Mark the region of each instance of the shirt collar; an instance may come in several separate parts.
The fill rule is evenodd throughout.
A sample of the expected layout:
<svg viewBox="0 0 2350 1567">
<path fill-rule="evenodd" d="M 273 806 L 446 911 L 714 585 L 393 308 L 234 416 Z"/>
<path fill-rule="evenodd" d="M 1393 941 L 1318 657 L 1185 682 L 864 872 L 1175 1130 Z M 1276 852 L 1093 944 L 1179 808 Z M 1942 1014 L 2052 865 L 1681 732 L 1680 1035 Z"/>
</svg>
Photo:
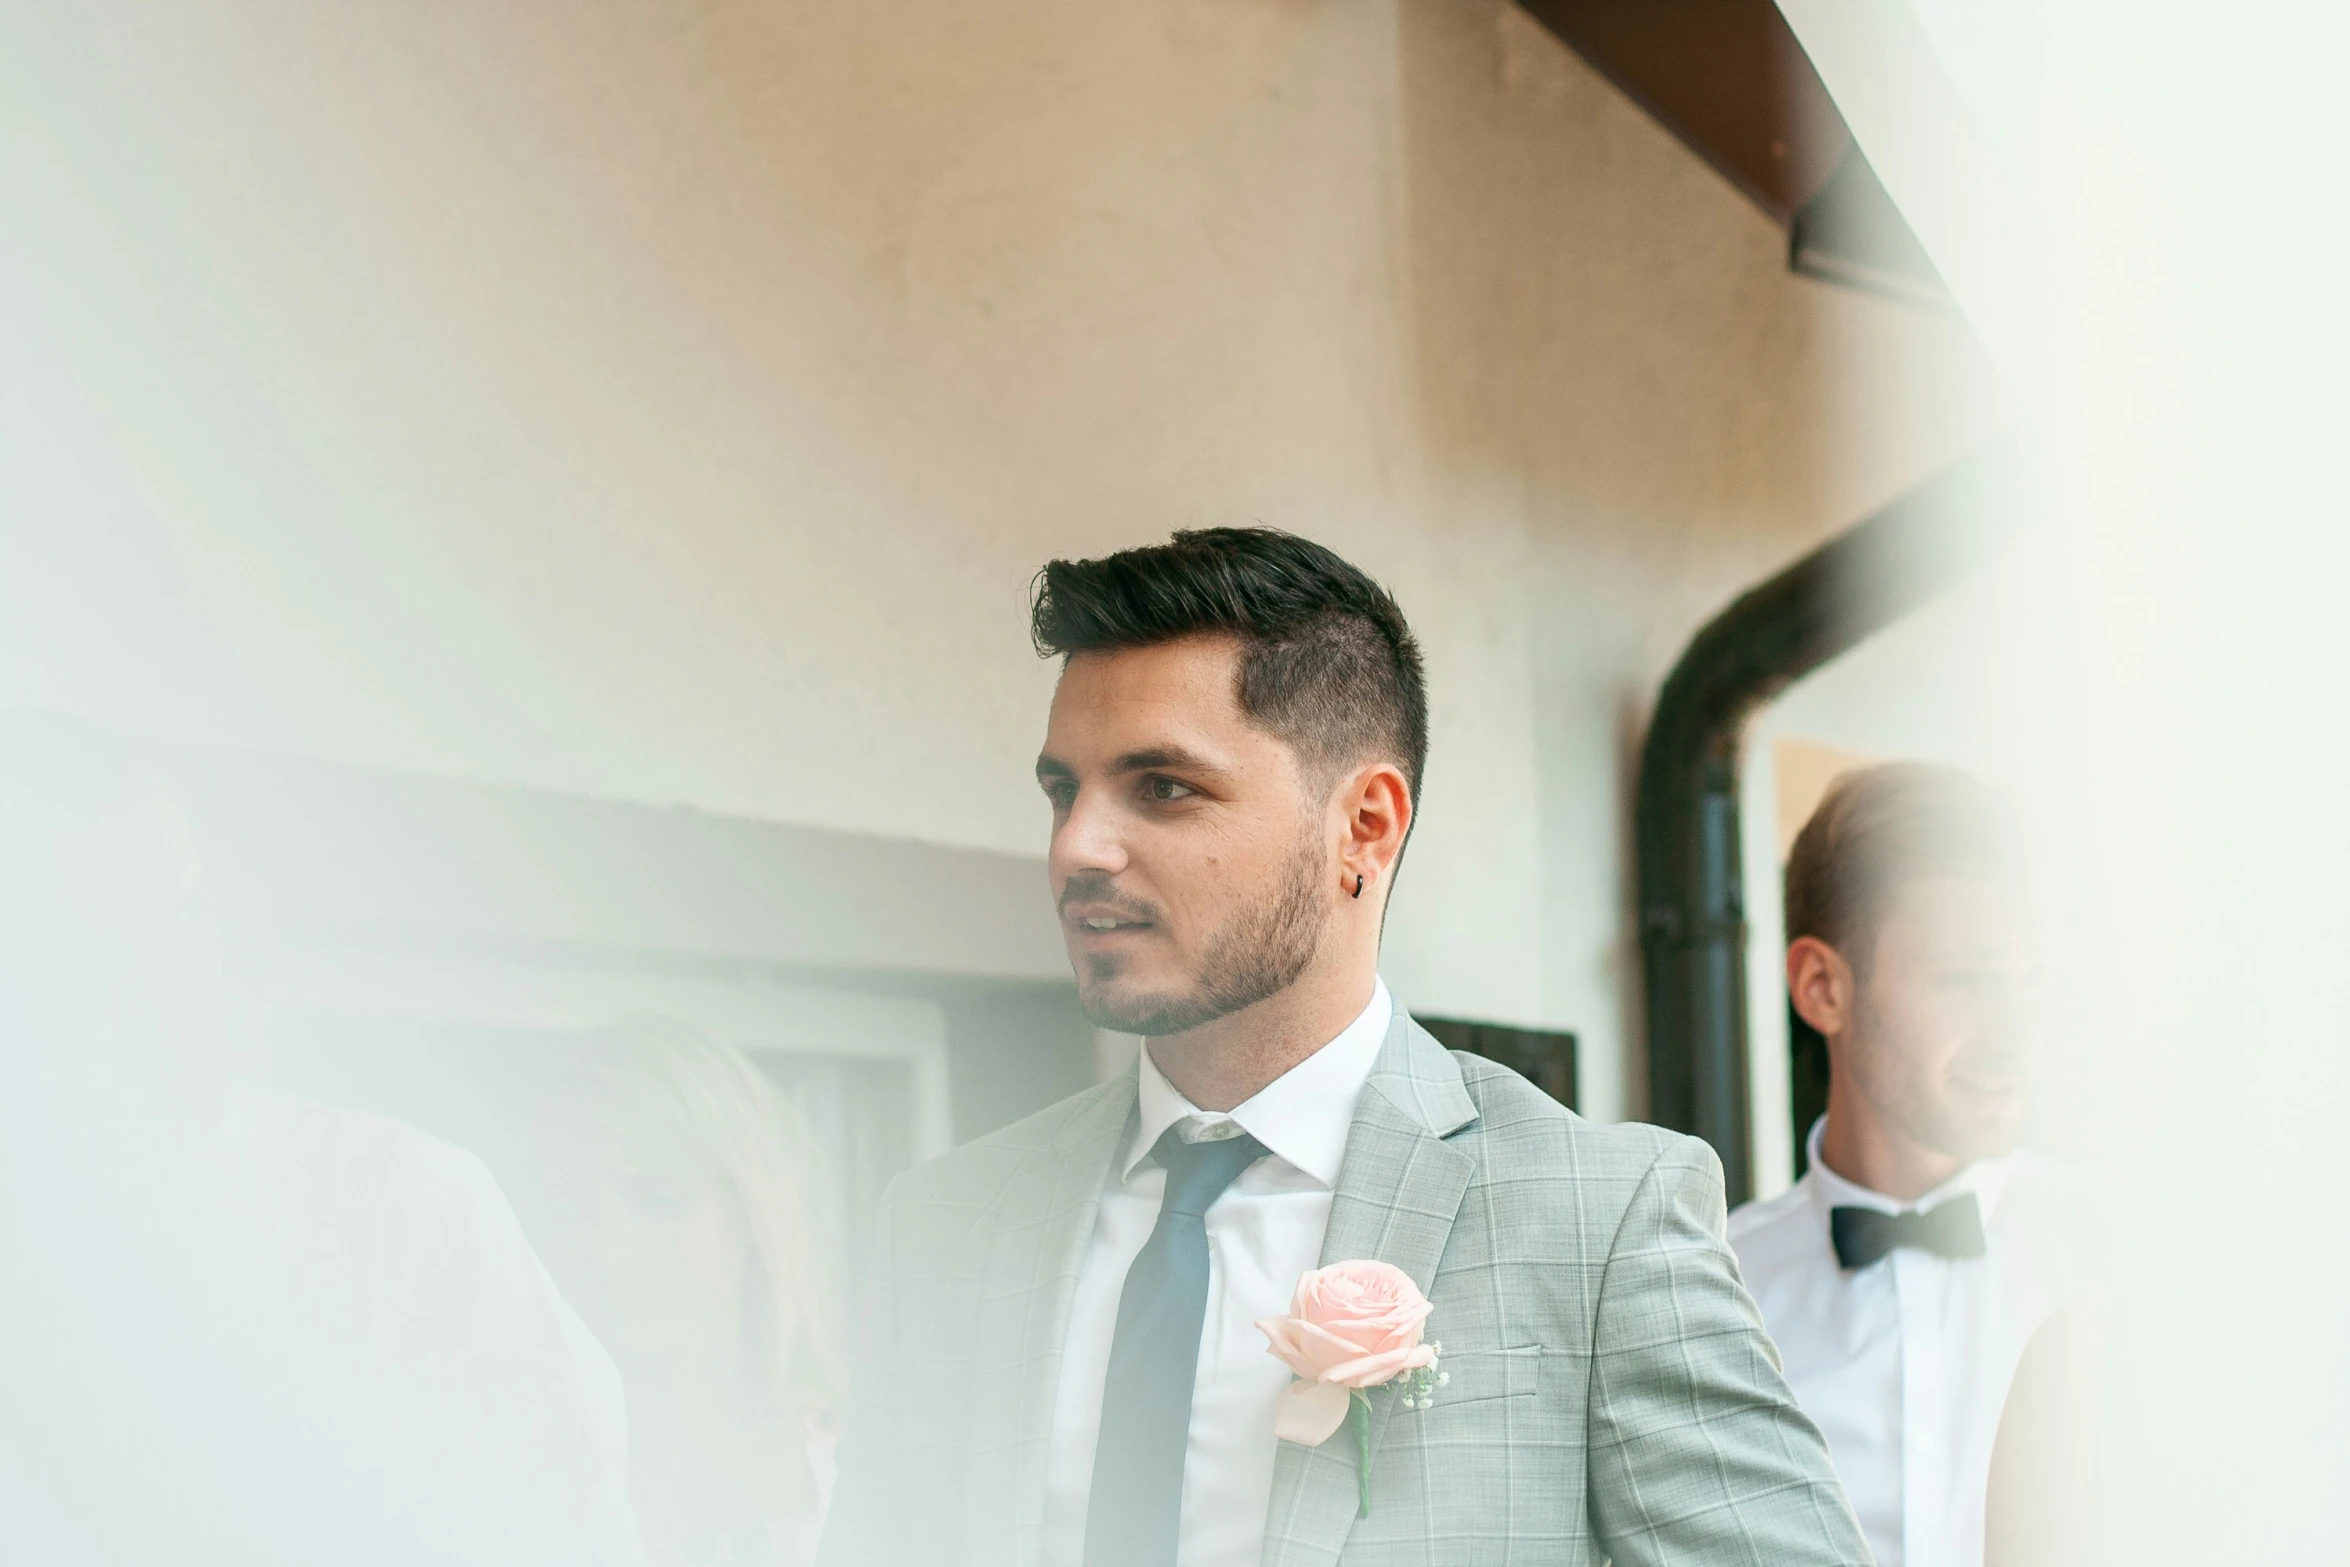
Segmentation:
<svg viewBox="0 0 2350 1567">
<path fill-rule="evenodd" d="M 1206 1126 L 1230 1120 L 1269 1151 L 1324 1186 L 1335 1188 L 1357 1102 L 1388 1033 L 1393 1014 L 1393 1001 L 1382 979 L 1375 979 L 1373 995 L 1361 1014 L 1334 1038 L 1229 1113 L 1205 1112 L 1190 1103 L 1159 1071 L 1146 1044 L 1139 1053 L 1138 1127 L 1120 1168 L 1121 1180 L 1129 1179 L 1168 1128 L 1191 1118 Z"/>
<path fill-rule="evenodd" d="M 1975 1196 L 1983 1222 L 1987 1225 L 2013 1170 L 2016 1155 L 2012 1153 L 1969 1163 L 1942 1185 L 1906 1204 L 1846 1179 L 1827 1166 L 1821 1156 L 1825 1115 L 1815 1121 L 1806 1139 L 1807 1181 L 1822 1221 L 1835 1206 L 1858 1206 L 1893 1214 L 1909 1211 L 1926 1212 L 1957 1196 L 1970 1193 Z"/>
</svg>

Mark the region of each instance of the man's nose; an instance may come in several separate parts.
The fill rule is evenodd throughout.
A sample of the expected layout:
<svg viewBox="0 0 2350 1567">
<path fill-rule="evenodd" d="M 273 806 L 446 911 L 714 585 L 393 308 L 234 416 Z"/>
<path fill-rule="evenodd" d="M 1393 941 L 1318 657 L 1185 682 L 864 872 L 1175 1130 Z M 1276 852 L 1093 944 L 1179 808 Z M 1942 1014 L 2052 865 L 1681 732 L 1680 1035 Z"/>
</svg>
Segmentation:
<svg viewBox="0 0 2350 1567">
<path fill-rule="evenodd" d="M 2011 978 L 1994 989 L 1986 1013 L 1988 1022 L 2000 1034 L 2028 1045 L 2045 1027 L 2047 1019 L 2047 998 L 2043 984 L 2035 974 Z"/>
<path fill-rule="evenodd" d="M 1115 875 L 1126 868 L 1128 857 L 1118 813 L 1094 791 L 1081 791 L 1054 831 L 1049 858 L 1056 888 L 1076 873 L 1092 871 Z"/>
</svg>

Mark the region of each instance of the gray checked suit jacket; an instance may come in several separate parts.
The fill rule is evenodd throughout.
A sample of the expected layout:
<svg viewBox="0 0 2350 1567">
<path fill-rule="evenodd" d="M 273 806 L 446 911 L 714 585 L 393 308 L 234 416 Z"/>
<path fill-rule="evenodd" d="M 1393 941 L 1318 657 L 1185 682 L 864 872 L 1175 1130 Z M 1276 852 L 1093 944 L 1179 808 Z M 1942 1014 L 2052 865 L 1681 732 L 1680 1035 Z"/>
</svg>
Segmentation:
<svg viewBox="0 0 2350 1567">
<path fill-rule="evenodd" d="M 1450 1379 L 1427 1409 L 1400 1410 L 1394 1390 L 1373 1395 L 1370 1516 L 1357 1518 L 1356 1443 L 1280 1447 L 1263 1555 L 1266 1567 L 1489 1564 L 1865 1564 L 1869 1557 L 1820 1435 L 1794 1403 L 1725 1240 L 1719 1161 L 1703 1143 L 1647 1126 L 1588 1124 L 1503 1067 L 1446 1051 L 1399 1009 L 1354 1116 L 1322 1258 L 1387 1260 L 1425 1290 Z M 885 1200 L 868 1366 L 850 1420 L 822 1567 L 1028 1567 L 1037 1561 L 1057 1371 L 1077 1279 L 1106 1175 L 1136 1112 L 1131 1072 L 907 1174 Z"/>
</svg>

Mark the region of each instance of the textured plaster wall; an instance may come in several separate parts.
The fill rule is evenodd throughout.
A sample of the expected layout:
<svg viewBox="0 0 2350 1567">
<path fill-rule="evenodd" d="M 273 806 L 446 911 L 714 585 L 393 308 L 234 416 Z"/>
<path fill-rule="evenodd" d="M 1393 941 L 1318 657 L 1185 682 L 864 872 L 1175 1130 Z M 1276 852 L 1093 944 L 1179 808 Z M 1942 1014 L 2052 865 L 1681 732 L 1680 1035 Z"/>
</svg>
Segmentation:
<svg viewBox="0 0 2350 1567">
<path fill-rule="evenodd" d="M 1044 824 L 1027 775 L 1052 677 L 1024 643 L 1024 586 L 1041 559 L 1151 539 L 1176 526 L 1261 520 L 1321 537 L 1394 585 L 1428 643 L 1437 710 L 1426 813 L 1393 914 L 1389 976 L 1415 1006 L 1581 1030 L 1587 1104 L 1608 1117 L 1640 1109 L 1625 800 L 1643 707 L 1686 635 L 1734 592 L 1971 444 L 1995 416 L 1975 351 L 1957 324 L 1788 277 L 1777 231 L 1519 12 L 1486 0 L 1019 0 L 840 6 L 785 0 L 447 6 L 254 0 L 60 7 L 18 0 L 0 22 L 0 700 L 60 705 L 184 738 L 965 846 L 1035 853 Z"/>
</svg>

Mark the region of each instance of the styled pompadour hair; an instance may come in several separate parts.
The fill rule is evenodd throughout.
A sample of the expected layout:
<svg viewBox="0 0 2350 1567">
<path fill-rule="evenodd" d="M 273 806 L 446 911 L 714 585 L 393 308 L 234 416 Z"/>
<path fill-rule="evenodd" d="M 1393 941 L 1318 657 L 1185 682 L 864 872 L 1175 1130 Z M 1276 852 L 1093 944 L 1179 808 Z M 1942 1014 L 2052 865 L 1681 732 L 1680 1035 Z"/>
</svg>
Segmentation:
<svg viewBox="0 0 2350 1567">
<path fill-rule="evenodd" d="M 1243 712 L 1326 774 L 1375 757 L 1400 767 L 1417 804 L 1429 745 L 1425 674 L 1419 648 L 1394 598 L 1368 575 L 1320 544 L 1274 529 L 1220 528 L 1175 533 L 1166 544 L 1129 549 L 1094 560 L 1048 562 L 1033 587 L 1032 634 L 1039 656 L 1052 657 L 1153 646 L 1198 635 L 1230 635 L 1242 644 L 1236 693 Z"/>
</svg>

